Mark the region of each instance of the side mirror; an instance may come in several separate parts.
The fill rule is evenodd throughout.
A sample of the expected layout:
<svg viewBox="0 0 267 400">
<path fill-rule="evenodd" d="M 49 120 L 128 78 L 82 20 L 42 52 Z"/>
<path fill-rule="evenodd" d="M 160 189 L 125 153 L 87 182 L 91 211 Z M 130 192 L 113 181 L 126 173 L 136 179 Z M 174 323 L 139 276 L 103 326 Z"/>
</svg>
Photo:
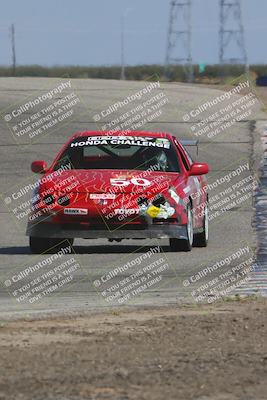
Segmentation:
<svg viewBox="0 0 267 400">
<path fill-rule="evenodd" d="M 48 169 L 47 163 L 46 162 L 42 160 L 40 160 L 32 162 L 31 167 L 32 172 L 36 173 L 41 174 L 45 173 Z"/>
<path fill-rule="evenodd" d="M 203 175 L 208 174 L 209 170 L 209 165 L 205 163 L 194 163 L 191 167 L 190 172 L 189 170 L 189 175 L 192 176 Z"/>
</svg>

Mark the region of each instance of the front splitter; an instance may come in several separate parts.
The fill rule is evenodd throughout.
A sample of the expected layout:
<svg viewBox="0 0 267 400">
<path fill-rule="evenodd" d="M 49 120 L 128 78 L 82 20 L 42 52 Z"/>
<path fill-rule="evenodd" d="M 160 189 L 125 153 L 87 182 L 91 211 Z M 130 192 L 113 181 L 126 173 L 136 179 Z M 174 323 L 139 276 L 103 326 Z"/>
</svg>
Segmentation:
<svg viewBox="0 0 267 400">
<path fill-rule="evenodd" d="M 157 239 L 170 238 L 187 239 L 187 231 L 186 226 L 180 225 L 169 225 L 165 224 L 155 225 L 149 225 L 142 229 L 134 229 L 127 227 L 127 230 L 122 227 L 107 229 L 102 229 L 91 227 L 86 229 L 76 225 L 65 225 L 46 223 L 33 224 L 35 225 L 28 224 L 26 234 L 26 236 L 52 238 L 73 238 L 96 239 L 102 238 L 111 239 L 134 239 L 159 238 Z"/>
</svg>

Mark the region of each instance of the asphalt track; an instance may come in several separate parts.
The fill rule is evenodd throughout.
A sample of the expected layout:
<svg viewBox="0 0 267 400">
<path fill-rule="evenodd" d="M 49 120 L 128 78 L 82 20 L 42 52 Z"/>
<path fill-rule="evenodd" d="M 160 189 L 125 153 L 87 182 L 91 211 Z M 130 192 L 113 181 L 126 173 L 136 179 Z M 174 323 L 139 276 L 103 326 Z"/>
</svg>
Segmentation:
<svg viewBox="0 0 267 400">
<path fill-rule="evenodd" d="M 96 130 L 112 119 L 139 105 L 142 100 L 136 99 L 96 123 L 93 118 L 111 105 L 139 91 L 149 84 L 144 82 L 128 82 L 101 80 L 73 80 L 71 90 L 79 99 L 71 118 L 35 138 L 32 143 L 27 134 L 15 138 L 11 131 L 12 127 L 3 119 L 12 109 L 18 109 L 17 104 L 24 104 L 57 86 L 62 81 L 58 79 L 34 78 L 0 78 L 0 111 L 2 115 L 0 122 L 0 157 L 1 161 L 0 178 L 0 191 L 1 195 L 0 212 L 0 319 L 40 316 L 52 313 L 70 314 L 74 312 L 107 310 L 112 307 L 112 302 L 104 299 L 101 290 L 108 290 L 109 286 L 103 284 L 97 289 L 93 283 L 110 271 L 135 259 L 135 265 L 124 272 L 121 277 L 115 276 L 110 280 L 109 285 L 119 284 L 119 280 L 132 274 L 145 264 L 143 258 L 138 265 L 138 259 L 152 247 L 161 246 L 161 253 L 151 257 L 151 261 L 164 255 L 167 266 L 161 274 L 161 279 L 120 306 L 137 306 L 162 305 L 180 302 L 195 302 L 192 292 L 211 280 L 216 275 L 208 274 L 194 283 L 188 280 L 209 265 L 213 265 L 226 257 L 235 253 L 241 248 L 249 246 L 251 253 L 255 249 L 256 241 L 252 226 L 253 210 L 253 201 L 252 194 L 243 202 L 213 219 L 210 224 L 210 240 L 208 248 L 195 248 L 189 253 L 170 253 L 167 240 L 155 241 L 136 241 L 130 240 L 119 243 L 110 243 L 106 240 L 76 240 L 74 246 L 74 254 L 65 257 L 74 257 L 79 266 L 70 284 L 66 285 L 32 304 L 22 301 L 18 303 L 11 289 L 4 284 L 17 271 L 21 271 L 46 257 L 30 255 L 28 244 L 28 239 L 25 235 L 26 221 L 17 220 L 12 211 L 12 204 L 6 204 L 5 199 L 22 188 L 29 182 L 34 182 L 38 177 L 30 172 L 30 162 L 36 159 L 44 159 L 50 163 L 67 139 L 77 131 Z M 209 182 L 213 182 L 237 169 L 243 162 L 249 162 L 249 170 L 242 172 L 242 179 L 250 174 L 257 167 L 260 155 L 258 150 L 259 134 L 253 129 L 255 121 L 264 118 L 260 103 L 255 103 L 249 117 L 232 125 L 221 133 L 211 138 L 204 134 L 200 136 L 200 147 L 198 160 L 210 163 L 212 171 L 209 176 Z M 221 95 L 222 91 L 204 86 L 164 83 L 150 93 L 149 98 L 163 92 L 168 100 L 159 115 L 143 126 L 143 130 L 160 131 L 168 131 L 183 139 L 196 139 L 190 127 L 202 118 L 197 117 L 193 122 L 184 120 L 184 115 L 207 101 Z M 229 271 L 239 260 L 232 259 L 220 269 L 220 273 Z M 226 183 L 214 188 L 211 197 L 230 186 Z M 32 116 L 37 111 L 34 107 L 23 114 L 23 118 Z M 221 108 L 220 104 L 208 110 L 206 116 Z M 217 209 L 221 210 L 224 205 L 218 205 Z M 57 96 L 58 100 L 63 97 L 62 93 Z M 201 294 L 204 289 L 199 289 L 197 293 Z M 231 100 L 240 98 L 237 94 Z M 114 308 L 119 306 L 115 301 Z M 51 103 L 44 101 L 43 105 Z"/>
</svg>

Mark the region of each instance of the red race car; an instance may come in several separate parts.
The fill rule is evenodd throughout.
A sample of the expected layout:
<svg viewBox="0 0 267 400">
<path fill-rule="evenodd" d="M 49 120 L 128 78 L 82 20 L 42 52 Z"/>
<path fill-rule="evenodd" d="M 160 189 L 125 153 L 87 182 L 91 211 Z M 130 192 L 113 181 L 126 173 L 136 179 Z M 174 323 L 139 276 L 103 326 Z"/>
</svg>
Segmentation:
<svg viewBox="0 0 267 400">
<path fill-rule="evenodd" d="M 75 134 L 63 148 L 49 168 L 45 161 L 34 161 L 31 166 L 32 171 L 43 175 L 36 185 L 32 200 L 27 229 L 31 251 L 36 254 L 58 246 L 66 239 L 73 243 L 74 238 L 94 239 L 101 238 L 119 242 L 123 239 L 169 238 L 171 251 L 190 251 L 193 245 L 206 248 L 208 240 L 208 203 L 207 182 L 205 176 L 209 171 L 209 166 L 205 163 L 195 163 L 185 148 L 188 145 L 197 145 L 196 141 L 179 141 L 171 134 L 140 131 L 124 132 L 107 132 L 91 131 Z"/>
</svg>

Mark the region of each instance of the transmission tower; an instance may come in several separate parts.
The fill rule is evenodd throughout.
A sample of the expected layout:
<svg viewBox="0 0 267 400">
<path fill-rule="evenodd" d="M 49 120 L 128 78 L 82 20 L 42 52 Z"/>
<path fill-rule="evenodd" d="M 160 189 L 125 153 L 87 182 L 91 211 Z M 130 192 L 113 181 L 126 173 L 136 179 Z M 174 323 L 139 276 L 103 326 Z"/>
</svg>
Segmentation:
<svg viewBox="0 0 267 400">
<path fill-rule="evenodd" d="M 12 64 L 13 76 L 15 76 L 16 72 L 16 57 L 15 40 L 15 27 L 13 23 L 10 28 L 11 47 L 12 51 Z"/>
<path fill-rule="evenodd" d="M 191 25 L 191 0 L 172 0 L 170 4 L 170 15 L 167 45 L 167 49 L 165 67 L 165 73 L 167 77 L 170 77 L 172 68 L 176 65 L 183 65 L 188 83 L 193 81 L 193 69 L 191 47 L 192 26 Z"/>
<path fill-rule="evenodd" d="M 240 0 L 220 0 L 220 29 L 219 33 L 220 49 L 219 59 L 221 64 L 243 64 L 247 67 L 247 54 L 245 45 L 244 34 L 244 29 L 242 21 L 241 2 Z"/>
</svg>

